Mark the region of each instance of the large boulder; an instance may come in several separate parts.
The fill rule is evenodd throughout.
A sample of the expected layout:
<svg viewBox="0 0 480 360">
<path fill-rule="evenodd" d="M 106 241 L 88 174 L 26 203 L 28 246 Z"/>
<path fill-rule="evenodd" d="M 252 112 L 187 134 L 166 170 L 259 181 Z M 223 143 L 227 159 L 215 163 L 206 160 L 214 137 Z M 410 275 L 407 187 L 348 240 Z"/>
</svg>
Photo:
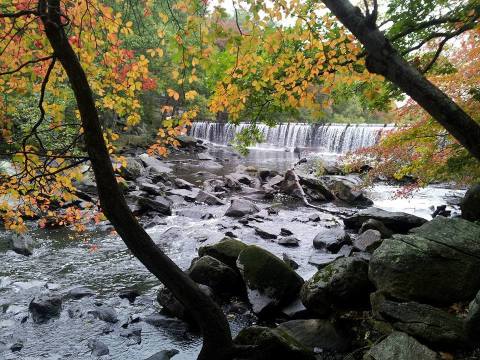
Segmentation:
<svg viewBox="0 0 480 360">
<path fill-rule="evenodd" d="M 301 290 L 301 296 L 302 302 L 307 309 L 321 316 L 329 314 L 332 308 L 347 309 L 356 309 L 364 307 L 369 303 L 369 295 L 372 289 L 372 286 L 368 279 L 368 264 L 364 261 L 358 258 L 339 258 L 316 273 L 311 279 L 304 283 Z"/>
<path fill-rule="evenodd" d="M 127 157 L 125 167 L 121 167 L 120 170 L 120 175 L 126 180 L 135 180 L 141 176 L 145 171 L 145 170 L 142 164 L 138 161 L 133 158 L 129 157 Z"/>
<path fill-rule="evenodd" d="M 227 210 L 225 214 L 225 216 L 234 217 L 242 217 L 248 215 L 252 215 L 259 212 L 260 210 L 254 203 L 248 200 L 242 199 L 233 199 L 230 206 Z"/>
<path fill-rule="evenodd" d="M 62 299 L 58 296 L 49 296 L 45 295 L 43 296 L 37 297 L 32 300 L 29 305 L 29 310 L 35 323 L 44 323 L 51 319 L 59 316 L 62 308 Z"/>
<path fill-rule="evenodd" d="M 13 251 L 19 254 L 23 255 L 28 256 L 32 255 L 33 251 L 33 247 L 34 243 L 33 239 L 30 235 L 22 234 L 12 234 L 10 238 L 10 246 Z"/>
<path fill-rule="evenodd" d="M 236 262 L 240 252 L 249 247 L 244 243 L 238 240 L 228 237 L 226 237 L 216 244 L 204 246 L 199 248 L 198 252 L 199 256 L 204 256 L 208 255 L 220 261 L 233 268 L 236 268 Z"/>
<path fill-rule="evenodd" d="M 224 296 L 228 296 L 236 294 L 242 294 L 244 291 L 244 285 L 238 273 L 230 267 L 218 260 L 208 255 L 195 260 L 189 270 L 189 275 L 195 282 L 209 286 L 215 293 Z"/>
<path fill-rule="evenodd" d="M 329 185 L 330 189 L 335 196 L 342 201 L 349 205 L 363 207 L 369 206 L 373 205 L 373 201 L 367 198 L 363 192 L 357 189 L 354 183 L 345 179 L 338 178 L 334 178 L 329 180 Z"/>
<path fill-rule="evenodd" d="M 392 236 L 393 232 L 388 228 L 380 221 L 372 218 L 363 223 L 359 231 L 359 234 L 361 234 L 368 230 L 376 230 L 380 232 L 382 238 L 388 238 Z"/>
<path fill-rule="evenodd" d="M 170 216 L 172 213 L 171 208 L 172 202 L 166 198 L 162 196 L 157 196 L 153 199 L 146 197 L 139 197 L 137 202 L 142 210 L 140 211 L 152 211 L 157 212 L 164 215 Z"/>
<path fill-rule="evenodd" d="M 470 221 L 480 221 L 480 183 L 472 186 L 467 192 L 462 200 L 460 204 L 461 209 L 463 218 Z"/>
<path fill-rule="evenodd" d="M 378 249 L 374 252 L 370 262 L 369 271 L 369 276 L 377 289 L 394 298 L 402 300 L 411 300 L 429 304 L 443 304 L 448 305 L 460 301 L 468 301 L 472 299 L 480 287 L 480 231 L 480 226 L 466 220 L 438 217 L 416 229 L 412 235 L 396 235 L 389 239 L 385 239 Z"/>
<path fill-rule="evenodd" d="M 379 247 L 382 241 L 382 235 L 378 230 L 370 229 L 362 233 L 355 239 L 354 244 L 355 248 L 360 251 L 372 253 L 375 249 Z"/>
<path fill-rule="evenodd" d="M 154 157 L 144 153 L 139 156 L 139 158 L 146 167 L 149 168 L 158 174 L 168 174 L 172 172 L 172 169 L 163 162 Z"/>
<path fill-rule="evenodd" d="M 204 203 L 208 205 L 224 205 L 225 203 L 220 199 L 216 196 L 205 191 L 201 190 L 200 190 L 196 196 L 195 201 L 200 203 Z"/>
<path fill-rule="evenodd" d="M 338 323 L 334 323 L 325 319 L 309 319 L 305 320 L 293 320 L 282 323 L 277 327 L 277 332 L 278 331 L 293 339 L 312 352 L 327 352 L 344 353 L 349 350 L 351 343 L 351 335 Z"/>
<path fill-rule="evenodd" d="M 445 350 L 459 348 L 464 348 L 468 343 L 462 320 L 454 315 L 447 313 L 447 312 L 429 305 L 412 302 L 407 302 L 401 303 L 388 300 L 377 302 L 374 312 L 378 314 L 392 325 L 394 329 L 404 332 L 418 339 L 423 342 L 441 350 Z"/>
<path fill-rule="evenodd" d="M 303 283 L 303 279 L 283 261 L 264 249 L 252 245 L 243 250 L 239 255 L 237 262 L 237 266 L 246 284 L 248 297 L 250 303 L 254 312 L 260 315 L 270 315 L 271 311 L 278 309 L 279 306 L 284 305 L 295 298 L 299 291 Z"/>
<path fill-rule="evenodd" d="M 332 201 L 335 197 L 331 191 L 327 187 L 322 180 L 312 176 L 299 175 L 300 183 L 304 191 L 308 198 L 312 201 Z"/>
<path fill-rule="evenodd" d="M 427 222 L 425 219 L 409 214 L 401 212 L 391 212 L 373 207 L 358 212 L 352 216 L 344 219 L 345 226 L 350 229 L 359 230 L 363 224 L 370 219 L 380 220 L 383 224 L 396 233 L 400 233 L 404 234 L 413 228 L 418 227 Z"/>
<path fill-rule="evenodd" d="M 275 360 L 284 359 L 307 360 L 315 360 L 314 354 L 304 347 L 298 342 L 284 333 L 276 329 L 272 329 L 267 327 L 255 326 L 254 326 L 241 330 L 234 341 L 236 345 L 254 347 L 254 350 L 249 353 L 247 358 L 250 360 Z"/>
<path fill-rule="evenodd" d="M 393 332 L 386 338 L 379 343 L 375 345 L 367 352 L 363 358 L 363 360 L 414 360 L 412 359 L 421 360 L 438 360 L 438 357 L 436 353 L 420 343 L 412 337 L 402 332 Z"/>
<path fill-rule="evenodd" d="M 465 329 L 468 337 L 471 342 L 477 345 L 480 344 L 480 335 L 479 337 L 480 331 L 480 290 L 476 296 L 474 300 L 470 304 L 468 310 L 467 316 L 465 320 Z"/>
<path fill-rule="evenodd" d="M 351 242 L 350 236 L 343 229 L 339 227 L 334 227 L 329 229 L 324 229 L 317 234 L 313 240 L 313 244 L 314 248 L 321 250 L 325 250 L 329 251 L 333 253 L 337 253 L 343 245 L 350 244 Z"/>
</svg>

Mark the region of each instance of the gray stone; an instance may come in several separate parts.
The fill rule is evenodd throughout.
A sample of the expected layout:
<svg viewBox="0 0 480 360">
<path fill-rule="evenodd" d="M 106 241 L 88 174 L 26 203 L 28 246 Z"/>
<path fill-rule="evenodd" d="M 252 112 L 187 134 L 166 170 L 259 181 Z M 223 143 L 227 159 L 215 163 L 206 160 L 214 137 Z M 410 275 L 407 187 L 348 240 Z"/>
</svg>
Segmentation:
<svg viewBox="0 0 480 360">
<path fill-rule="evenodd" d="M 92 315 L 100 320 L 110 323 L 114 323 L 118 322 L 118 318 L 117 313 L 113 308 L 105 306 L 100 306 L 92 310 L 87 313 L 92 314 Z"/>
<path fill-rule="evenodd" d="M 313 245 L 315 249 L 321 250 L 325 250 L 329 251 L 333 253 L 337 253 L 343 245 L 351 244 L 351 240 L 349 235 L 345 231 L 339 227 L 335 227 L 328 229 L 324 229 L 316 235 L 313 241 Z"/>
<path fill-rule="evenodd" d="M 209 193 L 202 190 L 200 190 L 195 198 L 195 201 L 200 203 L 204 203 L 208 205 L 223 205 L 226 203 L 214 195 Z"/>
<path fill-rule="evenodd" d="M 93 290 L 87 287 L 81 286 L 72 289 L 68 291 L 67 296 L 74 299 L 80 299 L 86 297 L 94 296 L 95 294 Z"/>
<path fill-rule="evenodd" d="M 360 259 L 354 258 L 339 258 L 327 266 L 320 270 L 302 286 L 301 297 L 303 304 L 311 311 L 319 315 L 324 316 L 331 312 L 332 308 L 349 310 L 363 308 L 367 306 L 369 302 L 369 295 L 372 290 L 372 286 L 368 279 L 368 267 L 367 263 Z"/>
<path fill-rule="evenodd" d="M 59 316 L 62 308 L 62 301 L 60 297 L 56 296 L 48 296 L 47 295 L 43 296 L 37 297 L 32 300 L 29 305 L 29 310 L 35 323 L 44 323 L 51 319 Z"/>
<path fill-rule="evenodd" d="M 126 157 L 126 167 L 124 167 L 120 168 L 120 175 L 126 180 L 135 180 L 141 176 L 142 176 L 145 171 L 145 170 L 141 163 L 138 161 L 130 157 Z"/>
<path fill-rule="evenodd" d="M 388 238 L 392 236 L 393 232 L 388 228 L 380 221 L 372 218 L 373 219 L 369 219 L 363 223 L 359 231 L 359 235 L 370 229 L 379 231 L 381 235 L 382 238 Z"/>
<path fill-rule="evenodd" d="M 187 208 L 185 209 L 181 209 L 176 212 L 176 215 L 191 218 L 193 219 L 204 220 L 212 219 L 214 217 L 211 213 L 207 212 L 203 209 L 191 209 Z"/>
<path fill-rule="evenodd" d="M 237 266 L 246 284 L 248 299 L 252 306 L 253 311 L 259 315 L 270 315 L 272 311 L 294 299 L 300 290 L 303 283 L 303 279 L 283 261 L 267 251 L 259 247 L 253 245 L 248 247 L 240 253 L 237 262 Z"/>
<path fill-rule="evenodd" d="M 167 174 L 172 172 L 172 169 L 169 167 L 163 162 L 147 154 L 142 154 L 138 157 L 146 167 L 153 169 L 156 173 L 160 174 L 165 173 Z"/>
<path fill-rule="evenodd" d="M 207 153 L 201 153 L 197 154 L 198 161 L 199 160 L 203 160 L 201 161 L 208 160 L 215 160 L 215 158 L 209 154 Z"/>
<path fill-rule="evenodd" d="M 12 250 L 17 253 L 23 255 L 28 256 L 32 255 L 33 251 L 33 246 L 34 242 L 32 237 L 30 235 L 22 234 L 11 234 L 10 239 L 10 245 Z"/>
<path fill-rule="evenodd" d="M 242 217 L 248 215 L 252 215 L 259 212 L 260 210 L 254 203 L 248 200 L 242 199 L 233 199 L 231 202 L 230 206 L 227 210 L 225 214 L 225 216 L 234 217 Z"/>
<path fill-rule="evenodd" d="M 357 250 L 372 253 L 375 249 L 379 247 L 382 241 L 381 233 L 377 230 L 369 229 L 362 233 L 357 238 L 354 242 L 354 246 Z"/>
<path fill-rule="evenodd" d="M 369 206 L 373 205 L 373 201 L 367 198 L 361 190 L 355 189 L 355 184 L 345 179 L 338 178 L 334 178 L 329 180 L 329 185 L 330 189 L 335 196 L 339 199 L 350 205 L 357 206 Z"/>
<path fill-rule="evenodd" d="M 88 348 L 91 350 L 91 354 L 94 356 L 98 357 L 102 356 L 110 354 L 109 353 L 109 349 L 106 344 L 105 345 L 102 341 L 95 339 L 89 339 L 87 343 Z"/>
<path fill-rule="evenodd" d="M 467 192 L 461 202 L 460 205 L 462 212 L 462 217 L 467 220 L 472 221 L 480 221 L 480 183 L 472 186 Z"/>
<path fill-rule="evenodd" d="M 379 248 L 374 252 L 370 262 L 369 276 L 377 289 L 395 298 L 407 301 L 411 300 L 428 304 L 444 304 L 449 306 L 453 303 L 461 301 L 469 301 L 473 298 L 480 287 L 480 242 L 480 225 L 461 219 L 444 218 L 439 216 L 415 230 L 412 235 L 395 235 L 390 239 L 385 239 Z"/>
<path fill-rule="evenodd" d="M 175 355 L 179 354 L 179 351 L 175 349 L 170 349 L 172 350 L 163 350 L 151 356 L 144 360 L 168 360 L 175 356 Z"/>
<path fill-rule="evenodd" d="M 385 339 L 371 348 L 364 356 L 363 360 L 438 360 L 438 357 L 436 353 L 420 343 L 412 337 L 402 332 L 394 332 Z"/>
<path fill-rule="evenodd" d="M 344 219 L 345 226 L 352 229 L 359 230 L 364 223 L 370 219 L 374 219 L 380 221 L 395 233 L 406 233 L 413 228 L 418 227 L 427 222 L 425 219 L 409 214 L 401 212 L 392 212 L 372 207 L 358 212 L 352 216 Z"/>
<path fill-rule="evenodd" d="M 139 189 L 151 195 L 162 195 L 162 189 L 158 186 L 150 183 L 144 182 L 143 182 L 139 184 Z"/>
<path fill-rule="evenodd" d="M 158 195 L 155 199 L 151 199 L 146 197 L 140 197 L 138 200 L 138 204 L 143 210 L 150 211 L 154 211 L 168 216 L 172 214 L 171 209 L 172 203 L 166 198 Z"/>
<path fill-rule="evenodd" d="M 236 262 L 240 252 L 247 248 L 247 245 L 239 240 L 228 237 L 226 237 L 216 244 L 204 246 L 199 248 L 198 252 L 199 256 L 203 256 L 208 255 L 224 263 L 232 268 L 236 268 Z"/>
<path fill-rule="evenodd" d="M 283 237 L 278 240 L 278 244 L 283 246 L 290 247 L 298 247 L 300 242 L 296 237 L 292 236 L 285 236 L 287 237 Z"/>
<path fill-rule="evenodd" d="M 465 320 L 465 329 L 470 342 L 476 344 L 476 345 L 480 344 L 480 290 L 474 299 L 469 305 L 467 316 Z"/>
<path fill-rule="evenodd" d="M 298 269 L 299 268 L 299 264 L 292 259 L 288 254 L 284 253 L 283 252 L 282 257 L 283 261 L 291 268 L 294 270 Z"/>
<path fill-rule="evenodd" d="M 261 237 L 261 238 L 269 240 L 272 240 L 277 238 L 277 235 L 270 231 L 266 229 L 258 227 L 259 226 L 253 226 L 255 233 Z"/>
<path fill-rule="evenodd" d="M 293 339 L 312 352 L 333 351 L 337 353 L 343 353 L 349 350 L 351 342 L 351 339 L 347 332 L 337 324 L 334 324 L 328 320 L 320 319 L 309 319 L 305 320 L 293 320 L 282 323 L 275 329 L 286 335 L 286 337 Z"/>
<path fill-rule="evenodd" d="M 326 266 L 342 256 L 343 255 L 337 254 L 313 253 L 309 258 L 308 263 L 315 266 L 320 269 Z"/>
</svg>

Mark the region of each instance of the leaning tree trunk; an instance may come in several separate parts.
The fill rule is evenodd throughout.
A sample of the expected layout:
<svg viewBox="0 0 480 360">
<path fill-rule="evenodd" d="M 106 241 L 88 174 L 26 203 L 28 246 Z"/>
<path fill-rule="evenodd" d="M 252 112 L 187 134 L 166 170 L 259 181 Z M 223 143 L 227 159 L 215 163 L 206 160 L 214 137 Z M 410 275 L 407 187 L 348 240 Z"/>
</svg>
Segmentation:
<svg viewBox="0 0 480 360">
<path fill-rule="evenodd" d="M 202 331 L 204 342 L 198 359 L 226 359 L 230 357 L 232 346 L 232 340 L 228 322 L 220 308 L 206 295 L 199 288 L 177 265 L 157 247 L 149 236 L 139 224 L 128 207 L 124 197 L 117 184 L 109 155 L 104 142 L 98 114 L 90 87 L 85 73 L 79 61 L 68 40 L 61 23 L 60 0 L 39 0 L 39 9 L 48 39 L 54 51 L 54 55 L 61 63 L 66 72 L 73 90 L 80 113 L 87 150 L 91 162 L 95 177 L 102 209 L 134 256 L 138 258 L 148 270 L 158 278 L 192 314 Z"/>
<path fill-rule="evenodd" d="M 477 159 L 480 160 L 480 126 L 451 99 L 437 87 L 425 78 L 416 68 L 411 65 L 395 50 L 386 37 L 373 22 L 348 0 L 321 0 L 343 24 L 363 45 L 367 52 L 366 64 L 369 71 L 383 76 L 395 84 L 422 107 Z"/>
</svg>

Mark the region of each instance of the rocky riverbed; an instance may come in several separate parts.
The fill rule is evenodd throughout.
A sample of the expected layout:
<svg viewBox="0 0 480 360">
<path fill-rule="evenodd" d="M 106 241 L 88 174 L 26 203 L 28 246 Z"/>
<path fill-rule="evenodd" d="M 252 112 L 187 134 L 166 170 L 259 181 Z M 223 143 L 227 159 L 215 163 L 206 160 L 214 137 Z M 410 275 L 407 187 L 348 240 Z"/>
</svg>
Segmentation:
<svg viewBox="0 0 480 360">
<path fill-rule="evenodd" d="M 383 183 L 366 192 L 357 189 L 358 175 L 343 176 L 333 167 L 319 180 L 310 161 L 302 161 L 289 176 L 288 171 L 297 160 L 293 153 L 278 151 L 254 151 L 245 159 L 224 147 L 201 146 L 186 138 L 184 150 L 163 161 L 132 151 L 129 155 L 129 165 L 123 175 L 128 180 L 125 189 L 129 202 L 156 243 L 183 269 L 188 270 L 195 281 L 205 284 L 223 306 L 235 335 L 251 325 L 273 326 L 282 323 L 279 328 L 254 327 L 243 331 L 237 342 L 248 344 L 259 338 L 275 339 L 279 351 L 291 352 L 292 359 L 330 356 L 361 358 L 367 350 L 356 351 L 367 343 L 377 343 L 367 356 L 377 360 L 388 359 L 379 355 L 392 348 L 408 348 L 427 359 L 437 356 L 435 351 L 458 352 L 468 348 L 470 328 L 478 329 L 478 306 L 467 314 L 467 306 L 480 288 L 475 270 L 480 241 L 474 223 L 438 218 L 433 226 L 424 225 L 435 207 L 446 204 L 452 216 L 459 213 L 458 200 L 465 192 L 432 187 L 417 193 L 409 200 L 391 199 L 398 186 Z M 12 238 L 11 234 L 0 232 L 0 357 L 7 359 L 62 359 L 67 358 L 146 359 L 155 354 L 166 359 L 178 352 L 173 359 L 195 359 L 202 341 L 182 312 L 171 305 L 175 301 L 126 249 L 107 222 L 80 234 L 68 229 L 38 229 L 33 222 L 28 237 Z M 413 271 L 430 286 L 417 294 L 408 281 L 408 271 Z M 236 244 L 239 252 L 227 260 L 215 247 Z M 445 229 L 456 229 L 459 243 L 443 243 Z M 92 182 L 85 181 L 78 187 L 89 197 L 96 198 Z M 408 257 L 401 255 L 420 242 L 423 250 Z M 446 330 L 432 341 L 429 330 L 440 326 Z M 286 280 L 271 284 L 268 290 L 259 286 L 271 278 Z M 299 337 L 293 346 L 284 342 L 286 334 Z M 390 264 L 405 261 L 405 275 Z M 274 266 L 267 271 L 258 268 L 261 260 Z M 390 329 L 397 331 L 384 340 L 381 330 Z M 438 284 L 452 273 L 452 283 Z M 380 209 L 405 212 L 410 214 L 393 214 Z M 467 316 L 472 319 L 464 332 L 464 323 Z M 453 303 L 459 315 L 451 315 Z M 426 229 L 406 234 L 420 226 Z M 372 318 L 369 303 L 375 304 Z M 268 278 L 259 280 L 258 271 Z M 200 255 L 201 259 L 192 265 L 192 260 Z M 445 349 L 437 344 L 453 345 Z M 420 329 L 410 323 L 421 323 Z M 421 256 L 426 250 L 431 256 Z"/>
</svg>

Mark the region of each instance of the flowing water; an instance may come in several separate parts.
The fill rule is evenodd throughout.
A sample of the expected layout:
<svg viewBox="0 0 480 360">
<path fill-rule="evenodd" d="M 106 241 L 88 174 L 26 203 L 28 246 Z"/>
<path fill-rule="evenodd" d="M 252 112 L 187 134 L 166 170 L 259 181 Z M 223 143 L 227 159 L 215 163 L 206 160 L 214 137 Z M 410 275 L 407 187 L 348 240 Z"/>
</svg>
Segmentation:
<svg viewBox="0 0 480 360">
<path fill-rule="evenodd" d="M 99 339 L 109 347 L 111 353 L 101 359 L 144 359 L 161 350 L 176 348 L 181 352 L 173 359 L 195 359 L 201 344 L 201 339 L 181 322 L 166 317 L 163 326 L 155 327 L 143 322 L 138 323 L 142 328 L 142 343 L 138 344 L 121 336 L 121 325 L 136 317 L 142 318 L 160 310 L 154 298 L 160 285 L 128 251 L 120 239 L 107 229 L 96 227 L 80 235 L 66 229 L 54 230 L 32 230 L 31 235 L 37 240 L 33 256 L 24 257 L 7 249 L 8 234 L 0 232 L 0 359 L 38 360 L 43 359 L 92 359 L 87 344 L 89 339 Z M 280 228 L 290 229 L 300 241 L 299 248 L 286 248 L 257 236 L 252 228 L 240 225 L 236 220 L 222 217 L 228 205 L 216 206 L 177 204 L 173 216 L 164 218 L 163 222 L 147 230 L 155 241 L 182 269 L 187 269 L 199 246 L 218 241 L 229 230 L 249 244 L 257 244 L 280 256 L 285 252 L 300 265 L 298 273 L 306 279 L 316 271 L 307 261 L 312 251 L 312 239 L 321 228 L 337 224 L 340 218 L 327 214 L 320 214 L 321 220 L 317 222 L 308 221 L 310 216 L 317 213 L 312 209 L 279 204 L 279 215 L 269 216 L 264 208 L 272 204 L 259 202 L 265 220 L 257 225 L 271 232 L 279 232 Z M 198 172 L 220 174 L 231 172 L 239 164 L 282 170 L 289 168 L 296 159 L 291 152 L 254 150 L 245 158 L 235 156 L 225 148 L 211 149 L 211 154 L 222 166 L 212 167 L 209 161 L 201 162 L 182 157 L 170 159 L 178 176 L 198 184 L 203 180 Z M 405 211 L 429 218 L 429 206 L 443 204 L 447 195 L 458 196 L 461 192 L 440 188 L 431 188 L 415 194 L 410 200 L 399 201 L 391 199 L 397 188 L 378 184 L 369 195 L 378 206 L 391 210 Z M 80 300 L 64 300 L 60 318 L 42 325 L 34 324 L 28 316 L 28 305 L 32 298 L 41 293 L 63 293 L 79 285 L 91 287 L 97 295 Z M 98 302 L 116 309 L 120 322 L 111 325 L 92 317 L 87 312 L 96 307 Z M 253 321 L 250 316 L 228 314 L 233 334 Z M 193 208 L 202 213 L 211 212 L 213 219 L 201 220 L 178 215 L 177 211 L 183 208 Z M 118 297 L 119 290 L 132 287 L 138 289 L 142 295 L 132 304 Z M 9 345 L 19 340 L 23 342 L 23 349 L 18 352 L 9 351 Z M 93 244 L 99 248 L 91 252 Z"/>
</svg>

